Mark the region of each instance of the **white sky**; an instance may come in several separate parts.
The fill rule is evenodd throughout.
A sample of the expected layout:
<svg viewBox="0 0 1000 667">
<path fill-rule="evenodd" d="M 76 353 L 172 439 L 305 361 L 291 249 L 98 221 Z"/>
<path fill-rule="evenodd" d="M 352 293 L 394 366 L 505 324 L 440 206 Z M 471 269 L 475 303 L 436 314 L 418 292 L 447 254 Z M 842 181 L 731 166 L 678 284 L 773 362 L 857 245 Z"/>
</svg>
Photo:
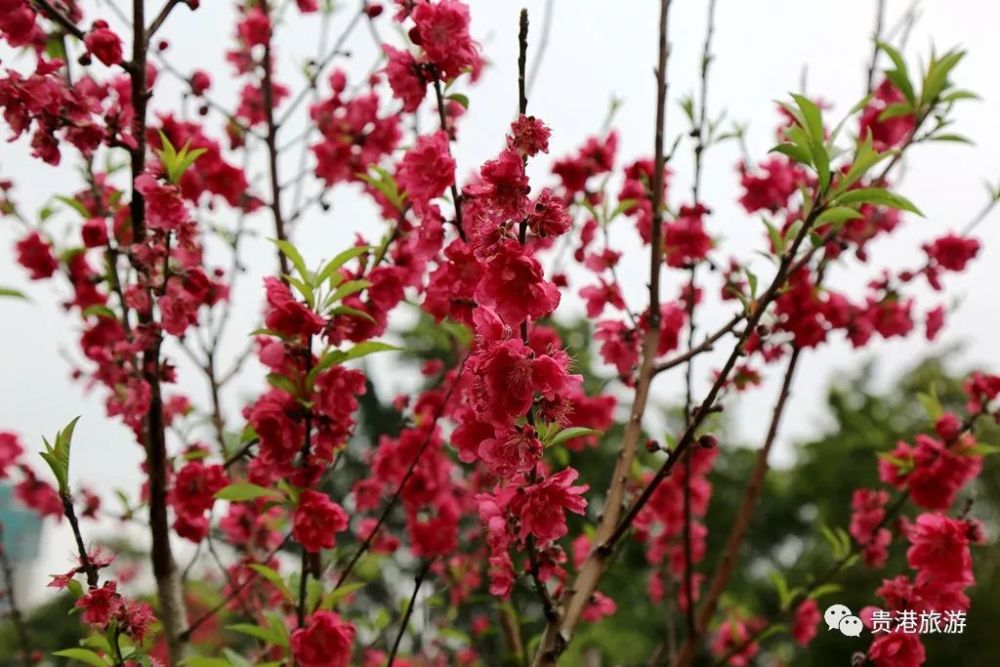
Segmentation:
<svg viewBox="0 0 1000 667">
<path fill-rule="evenodd" d="M 749 125 L 748 143 L 754 158 L 762 158 L 772 144 L 776 116 L 773 102 L 798 89 L 805 68 L 808 92 L 835 104 L 834 114 L 842 114 L 861 96 L 870 50 L 875 1 L 719 0 L 709 99 L 709 111 Z M 549 44 L 528 110 L 552 126 L 551 156 L 564 156 L 601 127 L 612 95 L 624 100 L 614 123 L 620 130 L 619 159 L 626 162 L 652 153 L 656 1 L 557 0 Z M 920 242 L 962 227 L 985 202 L 982 181 L 1000 178 L 1000 77 L 995 76 L 1000 50 L 994 28 L 1000 24 L 1000 4 L 978 0 L 925 0 L 907 48 L 909 58 L 961 44 L 970 52 L 953 79 L 984 98 L 960 107 L 956 130 L 977 141 L 976 148 L 945 143 L 917 148 L 900 189 L 920 206 L 928 217 L 909 220 L 902 231 L 871 246 L 876 263 L 897 268 L 917 265 Z M 30 283 L 19 266 L 9 261 L 0 264 L 0 285 L 24 288 L 33 298 L 32 303 L 2 301 L 0 335 L 0 429 L 18 430 L 31 447 L 79 413 L 73 477 L 104 489 L 123 486 L 134 492 L 141 452 L 123 426 L 105 418 L 101 397 L 70 381 L 62 351 L 76 357 L 76 329 L 60 309 L 49 284 Z M 458 86 L 472 98 L 455 152 L 462 175 L 496 154 L 516 106 L 516 28 L 519 9 L 527 5 L 532 19 L 530 63 L 542 29 L 544 1 L 472 0 L 473 30 L 492 63 L 476 87 Z M 951 298 L 961 299 L 945 334 L 932 346 L 920 336 L 871 345 L 863 358 L 878 358 L 884 379 L 931 351 L 964 342 L 961 364 L 991 366 L 1000 314 L 991 287 L 999 277 L 1000 237 L 994 216 L 977 230 L 985 249 L 967 273 L 946 278 L 947 297 L 931 296 L 920 311 Z M 214 74 L 213 97 L 226 102 L 236 91 L 222 57 L 231 42 L 231 10 L 229 2 L 206 2 L 194 15 L 180 7 L 161 34 L 173 43 L 167 58 L 182 73 L 199 66 Z M 761 247 L 763 226 L 738 208 L 737 145 L 732 143 L 712 149 L 707 155 L 702 197 L 715 211 L 709 222 L 712 233 L 723 240 L 724 256 Z M 846 345 L 837 343 L 805 356 L 781 443 L 816 431 L 822 423 L 824 390 L 829 380 L 859 364 L 861 358 Z M 667 126 L 670 137 L 684 130 L 676 99 L 696 89 L 707 1 L 675 0 L 671 18 L 670 105 Z M 348 188 L 337 189 L 329 213 L 313 212 L 294 233 L 308 261 L 331 256 L 348 244 L 357 229 L 380 237 L 369 207 Z M 73 191 L 77 185 L 72 159 L 57 169 L 33 162 L 23 141 L 0 147 L 0 177 L 13 177 L 24 213 L 36 212 L 47 194 Z M 229 351 L 241 348 L 258 312 L 259 273 L 273 268 L 273 250 L 259 239 L 249 244 L 246 259 L 255 271 L 236 291 L 236 317 L 230 332 Z M 280 28 L 282 78 L 295 88 L 301 80 L 297 65 L 316 53 L 317 27 L 296 20 Z M 746 441 L 758 442 L 775 388 L 772 382 L 729 409 Z M 624 222 L 612 231 L 613 241 L 631 253 L 619 270 L 634 308 L 643 303 L 646 260 L 632 259 L 639 248 L 628 241 L 634 227 Z M 64 569 L 70 550 L 65 526 L 45 529 L 46 546 L 31 578 Z M 347 44 L 354 57 L 338 62 L 350 72 L 366 72 L 375 53 L 371 37 L 360 29 Z M 857 295 L 875 271 L 847 264 L 828 280 Z M 689 151 L 680 150 L 674 166 L 673 205 L 690 189 Z M 681 394 L 680 373 L 658 379 L 654 398 L 666 404 Z M 261 383 L 252 367 L 229 402 L 230 412 Z M 382 373 L 383 398 L 412 384 L 413 379 Z M 337 36 L 356 4 L 342 0 L 331 30 Z M 0 244 L 9 248 L 22 233 L 12 222 L 0 228 Z M 909 3 L 889 0 L 887 25 L 894 25 Z M 153 109 L 163 109 L 177 87 L 171 82 L 154 98 Z M 684 274 L 668 273 L 665 293 L 676 294 Z M 182 386 L 197 399 L 203 387 L 190 373 Z M 718 325 L 730 311 L 703 312 L 701 320 Z M 533 167 L 538 186 L 547 182 L 541 162 Z M 282 166 L 289 176 L 296 171 L 297 152 Z M 269 236 L 266 212 L 252 223 Z M 256 190 L 264 193 L 263 172 L 257 168 Z M 383 38 L 397 39 L 384 19 Z M 702 360 L 699 375 L 706 378 L 711 364 Z M 214 115 L 209 128 L 220 128 Z"/>
</svg>

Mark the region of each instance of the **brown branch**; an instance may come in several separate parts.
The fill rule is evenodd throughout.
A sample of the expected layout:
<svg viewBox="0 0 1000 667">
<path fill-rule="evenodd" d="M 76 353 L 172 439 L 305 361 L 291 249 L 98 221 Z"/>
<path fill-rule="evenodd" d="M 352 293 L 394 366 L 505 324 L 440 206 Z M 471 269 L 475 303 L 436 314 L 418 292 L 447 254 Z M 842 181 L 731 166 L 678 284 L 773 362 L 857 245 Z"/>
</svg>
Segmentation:
<svg viewBox="0 0 1000 667">
<path fill-rule="evenodd" d="M 415 577 L 415 585 L 402 619 L 399 630 L 397 634 L 387 661 L 387 667 L 392 667 L 395 661 L 401 642 L 403 636 L 407 628 L 415 606 L 417 596 L 433 562 L 433 559 L 427 559 Z"/>
<path fill-rule="evenodd" d="M 277 136 L 278 126 L 274 117 L 274 96 L 272 51 L 273 25 L 265 42 L 262 66 L 263 70 L 262 87 L 263 104 L 265 109 L 267 133 L 265 138 L 271 193 L 271 201 L 270 205 L 274 223 L 276 240 L 281 241 L 288 241 L 281 204 L 281 189 L 279 175 Z M 287 283 L 287 275 L 289 271 L 288 260 L 279 247 L 277 251 L 278 263 L 282 281 Z M 270 10 L 267 0 L 261 0 L 261 10 L 270 18 Z"/>
<path fill-rule="evenodd" d="M 461 240 L 466 241 L 461 205 L 461 198 L 456 184 L 457 176 L 457 169 L 456 171 L 456 178 L 450 185 L 450 190 L 454 206 L 455 217 L 454 224 Z M 441 85 L 439 78 L 435 77 L 433 81 L 433 86 L 435 93 L 441 131 L 445 132 L 451 143 L 451 133 L 448 129 L 444 103 L 444 98 Z"/>
<path fill-rule="evenodd" d="M 513 664 L 519 666 L 527 664 L 526 650 L 521 633 L 521 627 L 517 620 L 516 613 L 509 601 L 499 602 L 497 610 L 500 621 L 501 630 L 512 659 Z"/>
<path fill-rule="evenodd" d="M 726 335 L 734 332 L 736 328 L 746 317 L 745 312 L 738 312 L 730 320 L 705 339 L 698 345 L 690 348 L 685 352 L 658 364 L 654 368 L 654 375 L 669 370 L 685 363 L 690 359 L 699 355 L 713 350 L 715 343 Z"/>
<path fill-rule="evenodd" d="M 870 63 L 867 72 L 865 94 L 871 94 L 874 88 L 874 80 L 877 67 L 880 48 L 878 42 L 882 36 L 885 13 L 885 0 L 877 0 L 876 9 L 876 17 L 873 35 L 873 48 Z"/>
<path fill-rule="evenodd" d="M 540 567 L 534 535 L 529 535 L 526 542 L 529 564 L 529 574 L 536 592 L 543 607 L 544 616 L 548 622 L 555 622 L 559 618 L 555 603 L 547 587 L 540 577 Z M 517 71 L 518 99 L 518 112 L 520 116 L 526 115 L 528 102 L 526 91 L 526 71 L 529 27 L 529 19 L 527 9 L 522 9 L 519 16 Z M 518 237 L 521 246 L 525 245 L 527 238 L 528 222 L 526 217 L 520 222 Z M 520 335 L 523 343 L 527 345 L 529 337 L 529 326 L 527 318 L 520 325 Z M 528 418 L 529 425 L 535 426 L 534 413 L 529 411 Z M 526 168 L 527 160 L 526 155 L 522 160 L 522 168 Z M 531 482 L 535 482 L 535 471 L 532 471 Z"/>
<path fill-rule="evenodd" d="M 700 71 L 701 81 L 697 124 L 694 130 L 696 141 L 694 149 L 694 175 L 692 185 L 692 204 L 697 205 L 700 201 L 703 160 L 706 143 L 707 120 L 708 76 L 712 56 L 711 45 L 714 29 L 716 0 L 710 0 Z M 692 526 L 691 475 L 691 454 L 689 450 L 684 457 L 683 514 L 684 519 L 682 535 L 685 566 L 683 583 L 687 604 L 685 614 L 688 640 L 692 640 L 697 637 L 698 627 L 695 621 L 694 606 Z M 696 307 L 697 271 L 698 266 L 695 262 L 691 267 L 687 291 L 687 315 L 688 319 L 687 348 L 692 349 L 697 328 L 695 316 Z M 690 426 L 693 397 L 694 356 L 687 360 L 685 381 L 684 424 Z"/>
<path fill-rule="evenodd" d="M 630 417 L 624 432 L 622 442 L 595 537 L 595 544 L 602 546 L 613 533 L 622 509 L 626 484 L 642 432 L 642 421 L 654 372 L 654 364 L 660 331 L 660 272 L 662 264 L 662 233 L 661 214 L 665 165 L 664 133 L 667 85 L 666 70 L 668 59 L 667 32 L 670 0 L 660 0 L 658 59 L 656 77 L 656 123 L 654 133 L 654 169 L 651 199 L 653 216 L 652 235 L 650 247 L 649 300 L 649 325 L 643 340 L 641 367 Z M 547 624 L 533 662 L 535 666 L 554 665 L 566 647 L 605 569 L 607 554 L 598 549 L 592 552 L 583 565 L 572 586 L 568 588 L 560 620 Z"/>
<path fill-rule="evenodd" d="M 152 547 L 151 558 L 159 606 L 159 614 L 168 651 L 168 663 L 174 666 L 183 659 L 183 643 L 180 638 L 187 624 L 182 587 L 171 548 L 167 498 L 168 490 L 168 465 L 162 395 L 160 381 L 160 348 L 163 336 L 158 332 L 153 335 L 143 352 L 142 375 L 150 390 L 150 401 L 145 420 L 145 442 L 149 483 L 149 517 Z M 133 34 L 132 66 L 129 70 L 132 103 L 134 111 L 132 130 L 134 146 L 130 152 L 132 191 L 130 207 L 133 241 L 138 244 L 146 244 L 145 201 L 134 185 L 145 170 L 147 107 L 150 94 L 146 77 L 147 43 L 145 31 L 144 0 L 133 0 L 132 28 Z M 140 280 L 144 280 L 147 299 L 153 302 L 151 269 L 147 268 L 140 273 Z M 151 310 L 140 315 L 140 327 L 156 330 Z"/>
<path fill-rule="evenodd" d="M 257 579 L 258 575 L 256 570 L 251 570 L 247 575 L 245 580 L 231 590 L 229 594 L 222 600 L 193 621 L 188 626 L 179 636 L 180 640 L 184 642 L 189 641 L 194 632 L 224 609 L 252 583 Z M 266 564 L 288 543 L 291 537 L 291 533 L 287 533 L 279 545 L 270 551 L 260 562 Z"/>
<path fill-rule="evenodd" d="M 707 594 L 703 601 L 697 616 L 695 633 L 684 640 L 676 665 L 687 665 L 693 658 L 698 645 L 698 633 L 706 630 L 721 597 L 738 562 L 739 552 L 752 517 L 756 502 L 760 495 L 768 468 L 768 456 L 775 441 L 789 396 L 793 379 L 802 350 L 795 346 L 788 363 L 780 391 L 763 445 L 758 451 L 753 469 L 744 496 L 729 534 Z M 693 603 L 689 603 L 690 608 L 694 608 Z"/>
<path fill-rule="evenodd" d="M 182 4 L 189 6 L 193 11 L 198 5 L 191 6 L 186 0 L 167 0 L 167 2 L 155 18 L 146 32 L 146 36 L 147 42 L 150 41 L 157 31 L 162 27 L 170 13 L 175 9 L 177 5 Z"/>
<path fill-rule="evenodd" d="M 427 433 L 414 455 L 395 492 L 380 514 L 375 525 L 361 545 L 353 555 L 338 578 L 333 590 L 343 585 L 362 556 L 371 546 L 378 532 L 384 524 L 392 510 L 398 502 L 407 484 L 415 472 L 416 467 L 430 443 L 433 437 L 434 430 L 459 382 L 464 371 L 465 362 L 463 361 L 457 376 L 443 398 L 428 429 Z"/>
<path fill-rule="evenodd" d="M 534 89 L 534 85 L 541 68 L 541 65 L 548 47 L 554 16 L 554 12 L 555 0 L 547 0 L 544 11 L 542 32 L 535 55 L 535 58 L 527 78 L 527 84 L 526 88 L 529 93 Z"/>
<path fill-rule="evenodd" d="M 354 15 L 326 56 L 321 59 L 308 75 L 308 85 L 300 90 L 288 104 L 277 123 L 279 127 L 289 120 L 294 111 L 305 101 L 311 91 L 315 91 L 317 81 L 325 68 L 341 53 L 346 42 L 358 24 L 361 18 L 367 15 L 364 10 L 366 2 L 362 2 L 361 8 Z M 306 139 L 311 132 L 315 128 L 315 124 L 310 124 L 310 128 L 303 134 Z"/>
<path fill-rule="evenodd" d="M 61 11 L 47 0 L 31 0 L 39 9 L 41 13 L 64 29 L 68 33 L 82 41 L 86 36 L 84 32 L 77 26 Z"/>
<path fill-rule="evenodd" d="M 303 544 L 301 550 L 299 587 L 296 611 L 297 627 L 302 628 L 305 624 L 307 600 L 308 582 L 310 571 L 310 554 Z M 312 447 L 311 437 L 312 421 L 310 411 L 305 418 L 304 440 L 300 456 L 300 468 L 307 469 L 309 465 L 309 458 Z M 304 357 L 306 361 L 305 374 L 307 377 L 312 369 L 312 335 L 307 337 Z"/>
<path fill-rule="evenodd" d="M 74 538 L 80 561 L 80 566 L 86 577 L 89 588 L 96 588 L 99 582 L 99 577 L 97 569 L 90 558 L 89 553 L 86 548 L 79 522 L 76 515 L 72 497 L 66 492 L 60 492 L 60 498 L 62 502 L 63 512 L 69 522 Z"/>
</svg>

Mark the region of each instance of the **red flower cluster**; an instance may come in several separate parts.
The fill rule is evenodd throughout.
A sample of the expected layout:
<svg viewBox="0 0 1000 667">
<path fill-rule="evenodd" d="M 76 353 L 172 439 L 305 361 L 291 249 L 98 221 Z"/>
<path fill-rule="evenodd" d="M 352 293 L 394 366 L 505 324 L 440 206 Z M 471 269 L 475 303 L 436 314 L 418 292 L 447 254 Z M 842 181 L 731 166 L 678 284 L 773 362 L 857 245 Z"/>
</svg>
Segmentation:
<svg viewBox="0 0 1000 667">
<path fill-rule="evenodd" d="M 304 667 L 347 667 L 350 663 L 355 635 L 355 626 L 342 620 L 337 613 L 326 611 L 318 611 L 311 616 L 309 624 L 304 628 L 299 628 L 293 633 L 291 642 L 293 655 L 298 663 Z"/>
<path fill-rule="evenodd" d="M 346 531 L 348 524 L 348 516 L 341 506 L 334 502 L 327 495 L 311 490 L 306 490 L 301 493 L 294 515 L 292 536 L 308 551 L 314 553 L 324 549 L 334 548 L 335 543 L 335 533 Z"/>
<path fill-rule="evenodd" d="M 959 490 L 980 473 L 983 457 L 972 452 L 974 441 L 966 436 L 946 444 L 927 435 L 917 435 L 914 446 L 900 441 L 890 455 L 882 458 L 879 464 L 880 480 L 897 488 L 907 488 L 916 504 L 924 508 L 934 510 L 946 510 L 952 505 Z"/>
<path fill-rule="evenodd" d="M 215 494 L 227 485 L 227 477 L 224 468 L 220 465 L 206 465 L 200 461 L 193 461 L 188 463 L 176 474 L 171 492 L 171 501 L 176 514 L 174 528 L 178 534 L 197 544 L 207 536 L 209 529 L 208 518 L 204 515 L 211 510 L 215 501 Z"/>
</svg>

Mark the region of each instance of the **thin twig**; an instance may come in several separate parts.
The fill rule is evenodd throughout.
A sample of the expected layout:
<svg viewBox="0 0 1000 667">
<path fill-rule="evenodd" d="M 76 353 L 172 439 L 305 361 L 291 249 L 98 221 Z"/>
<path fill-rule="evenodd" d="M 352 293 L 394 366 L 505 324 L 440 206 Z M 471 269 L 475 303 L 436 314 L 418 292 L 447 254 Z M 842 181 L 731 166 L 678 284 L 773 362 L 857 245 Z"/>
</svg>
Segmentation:
<svg viewBox="0 0 1000 667">
<path fill-rule="evenodd" d="M 168 0 L 160 12 L 154 19 L 146 33 L 146 38 L 149 42 L 157 31 L 162 27 L 170 13 L 180 4 L 184 4 L 190 7 L 186 0 Z M 194 8 L 198 6 L 196 4 Z"/>
<path fill-rule="evenodd" d="M 527 92 L 529 95 L 534 88 L 535 82 L 540 71 L 545 53 L 546 53 L 553 24 L 555 0 L 546 0 L 543 18 L 543 23 L 541 35 L 532 65 L 527 76 Z"/>
<path fill-rule="evenodd" d="M 335 585 L 334 590 L 343 585 L 360 559 L 372 545 L 379 531 L 398 502 L 409 481 L 413 475 L 419 462 L 431 441 L 438 422 L 443 415 L 445 409 L 464 372 L 465 362 L 464 360 L 457 375 L 439 405 L 432 421 L 428 426 L 426 435 L 416 452 L 393 495 L 383 509 L 378 518 L 375 525 L 341 572 Z"/>
<path fill-rule="evenodd" d="M 735 520 L 731 528 L 707 593 L 697 615 L 696 628 L 700 630 L 706 629 L 714 613 L 720 598 L 729 582 L 730 577 L 737 564 L 740 549 L 756 504 L 761 492 L 768 467 L 768 456 L 775 441 L 790 393 L 793 379 L 801 353 L 801 348 L 795 347 L 789 360 L 779 394 L 763 445 L 758 451 L 746 490 Z M 692 657 L 697 647 L 697 633 L 685 640 L 680 652 L 680 657 L 677 664 L 682 665 Z M 693 601 L 689 601 L 689 605 L 694 608 Z"/>
<path fill-rule="evenodd" d="M 66 15 L 47 0 L 31 0 L 32 3 L 36 5 L 45 16 L 56 23 L 70 34 L 82 41 L 85 37 L 85 33 L 69 19 Z"/>
<path fill-rule="evenodd" d="M 277 138 L 278 125 L 274 116 L 274 88 L 272 74 L 273 61 L 272 54 L 273 28 L 272 28 L 265 43 L 262 63 L 263 75 L 261 89 L 265 110 L 267 133 L 265 140 L 271 191 L 271 207 L 276 239 L 280 242 L 288 241 L 281 203 L 281 189 L 279 177 Z M 276 249 L 281 280 L 287 283 L 289 270 L 288 261 L 280 247 Z M 268 0 L 261 0 L 261 9 L 266 15 L 270 15 Z"/>
<path fill-rule="evenodd" d="M 878 60 L 880 49 L 879 42 L 882 37 L 883 27 L 885 15 L 885 0 L 877 0 L 875 25 L 873 33 L 873 48 L 870 63 L 867 71 L 865 95 L 869 94 L 873 91 L 874 87 L 875 74 L 877 70 Z"/>
<path fill-rule="evenodd" d="M 692 183 L 692 205 L 697 206 L 700 202 L 703 160 L 706 147 L 708 86 L 710 65 L 712 58 L 711 47 L 714 30 L 716 0 L 709 0 L 707 24 L 700 69 L 700 95 L 697 124 L 695 129 L 696 141 L 694 149 L 694 175 Z M 687 602 L 685 616 L 688 640 L 693 640 L 697 638 L 698 627 L 695 621 L 694 602 L 692 524 L 691 473 L 692 469 L 691 452 L 687 451 L 684 456 L 683 513 L 684 518 L 682 535 L 685 566 L 683 584 Z M 696 318 L 697 262 L 690 266 L 687 293 L 687 348 L 693 348 L 697 327 Z M 687 360 L 685 379 L 684 427 L 690 426 L 693 395 L 694 356 Z"/>
<path fill-rule="evenodd" d="M 422 566 L 416 575 L 414 588 L 400 624 L 399 630 L 397 634 L 386 663 L 387 667 L 392 667 L 395 661 L 401 642 L 403 636 L 409 624 L 409 621 L 412 615 L 420 589 L 428 573 L 433 562 L 433 559 L 427 559 Z"/>
<path fill-rule="evenodd" d="M 654 370 L 654 363 L 660 335 L 660 274 L 663 261 L 661 211 L 663 200 L 665 165 L 664 129 L 666 116 L 668 46 L 667 35 L 670 0 L 661 0 L 658 36 L 658 58 L 656 72 L 656 119 L 654 131 L 654 172 L 651 185 L 652 223 L 649 263 L 649 324 L 642 343 L 642 360 L 630 417 L 623 435 L 621 446 L 605 500 L 602 516 L 595 535 L 595 544 L 602 546 L 613 532 L 622 509 L 626 485 L 642 431 L 642 423 Z M 559 622 L 548 622 L 533 661 L 534 666 L 554 665 L 568 644 L 571 635 L 583 614 L 606 566 L 607 553 L 595 549 L 587 558 L 572 585 L 568 587 Z"/>
<path fill-rule="evenodd" d="M 461 205 L 462 201 L 457 186 L 455 179 L 450 185 L 450 190 L 453 202 L 455 215 L 454 224 L 461 240 L 465 241 L 466 237 L 463 222 L 462 210 Z M 441 131 L 445 133 L 450 143 L 451 139 L 451 133 L 448 128 L 443 95 L 440 79 L 435 77 L 433 83 L 438 111 L 439 120 Z"/>
<path fill-rule="evenodd" d="M 258 578 L 257 570 L 251 570 L 243 581 L 231 590 L 227 596 L 192 622 L 180 635 L 181 641 L 189 641 L 194 632 L 224 609 L 252 583 Z M 260 562 L 267 563 L 288 543 L 292 535 L 288 532 L 277 547 L 271 550 Z"/>
</svg>

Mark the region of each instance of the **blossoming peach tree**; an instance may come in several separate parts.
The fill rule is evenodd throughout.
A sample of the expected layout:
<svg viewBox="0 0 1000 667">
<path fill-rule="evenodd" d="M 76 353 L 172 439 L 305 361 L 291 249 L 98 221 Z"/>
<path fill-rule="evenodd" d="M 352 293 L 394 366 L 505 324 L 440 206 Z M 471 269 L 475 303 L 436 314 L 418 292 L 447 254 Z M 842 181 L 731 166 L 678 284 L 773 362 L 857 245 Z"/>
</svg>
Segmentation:
<svg viewBox="0 0 1000 667">
<path fill-rule="evenodd" d="M 142 487 L 122 493 L 125 520 L 148 530 L 153 592 L 143 591 L 106 551 L 88 545 L 88 527 L 105 495 L 73 487 L 74 420 L 43 442 L 45 469 L 14 432 L 0 433 L 0 478 L 12 480 L 19 500 L 73 533 L 76 561 L 50 585 L 70 591 L 87 638 L 55 654 L 88 665 L 389 665 L 556 664 L 572 645 L 576 629 L 616 613 L 615 590 L 602 590 L 602 578 L 625 548 L 644 551 L 649 596 L 681 614 L 680 642 L 663 642 L 649 664 L 688 665 L 703 658 L 743 666 L 782 634 L 804 646 L 814 637 L 838 576 L 849 567 L 883 568 L 890 549 L 905 550 L 908 571 L 887 572 L 875 606 L 859 613 L 869 627 L 877 613 L 967 609 L 973 545 L 983 542 L 983 528 L 957 500 L 992 449 L 975 439 L 978 421 L 999 418 L 1000 377 L 979 373 L 968 378 L 966 413 L 944 412 L 929 393 L 927 433 L 875 459 L 884 488 L 855 490 L 851 525 L 816 531 L 830 541 L 830 568 L 803 582 L 775 576 L 780 615 L 766 619 L 721 603 L 757 504 L 801 355 L 842 336 L 859 349 L 874 339 L 939 334 L 947 309 L 915 302 L 920 282 L 938 291 L 980 251 L 970 227 L 927 241 L 921 264 L 901 273 L 880 270 L 868 247 L 921 212 L 891 187 L 905 155 L 929 142 L 963 140 L 951 131 L 951 109 L 973 95 L 951 83 L 963 52 L 931 53 L 918 71 L 889 43 L 876 39 L 864 99 L 835 117 L 830 103 L 795 94 L 783 102 L 772 153 L 739 163 L 739 204 L 760 228 L 760 247 L 724 257 L 720 225 L 699 192 L 707 152 L 730 138 L 707 108 L 715 3 L 711 1 L 698 91 L 667 116 L 669 0 L 658 2 L 655 124 L 649 154 L 620 162 L 615 130 L 601 131 L 532 184 L 525 167 L 547 150 L 551 129 L 528 105 L 528 16 L 519 16 L 518 107 L 497 155 L 461 179 L 452 152 L 485 60 L 460 0 L 343 3 L 350 18 L 337 43 L 308 64 L 300 91 L 278 78 L 276 38 L 290 12 L 313 16 L 329 32 L 331 4 L 241 0 L 227 58 L 240 93 L 232 106 L 216 101 L 209 73 L 176 71 L 157 33 L 166 22 L 195 20 L 199 0 L 164 0 L 153 14 L 142 0 L 119 12 L 113 5 L 65 0 L 0 0 L 0 30 L 6 53 L 0 74 L 0 105 L 11 141 L 27 142 L 39 162 L 78 167 L 80 183 L 37 216 L 19 207 L 16 184 L 2 181 L 1 213 L 20 230 L 14 254 L 30 279 L 69 287 L 65 311 L 85 360 L 73 375 L 103 397 L 108 417 L 125 423 L 145 453 Z M 782 379 L 767 431 L 732 525 L 705 526 L 718 447 L 717 414 L 769 374 Z M 392 403 L 399 427 L 376 434 L 357 417 L 370 382 L 361 357 L 398 355 L 388 318 L 405 303 L 416 307 L 447 342 L 447 353 L 423 364 L 424 388 Z M 328 209 L 328 198 L 352 188 L 370 198 L 375 212 L 353 246 L 322 248 L 330 260 L 309 265 L 293 242 L 301 221 Z M 257 331 L 228 331 L 246 218 L 271 226 L 277 271 L 260 286 L 266 305 Z M 223 364 L 221 342 L 249 335 L 259 364 L 258 391 L 238 416 L 225 413 L 223 400 L 246 355 Z M 926 658 L 918 633 L 876 632 L 856 664 L 919 666 Z M 649 266 L 644 302 L 627 303 L 610 230 L 641 239 Z M 669 375 L 686 388 L 681 424 L 666 436 L 655 434 L 646 410 Z M 367 29 L 380 47 L 369 76 L 353 82 L 336 65 L 349 34 Z M 559 306 L 578 293 L 593 324 L 593 351 L 560 335 Z M 875 275 L 859 298 L 828 284 L 828 270 L 849 258 Z M 573 461 L 593 447 L 616 452 L 614 467 L 584 480 Z M 709 528 L 728 535 L 719 562 L 704 563 Z M 211 402 L 196 406 L 178 390 L 181 382 L 205 382 Z M 603 382 L 583 384 L 578 363 L 592 351 Z M 23 663 L 46 662 L 21 622 Z M 184 83 L 182 100 L 157 93 L 165 76 Z M 231 266 L 206 262 L 209 243 L 229 249 Z M 691 191 L 670 188 L 671 173 L 691 169 Z M 302 174 L 286 174 L 285 154 L 302 149 Z M 187 354 L 200 374 L 183 379 L 173 357 Z M 289 119 L 308 110 L 307 130 L 289 138 Z M 198 546 L 190 566 L 178 561 L 184 542 Z M 903 507 L 916 508 L 916 520 L 899 521 Z"/>
</svg>

